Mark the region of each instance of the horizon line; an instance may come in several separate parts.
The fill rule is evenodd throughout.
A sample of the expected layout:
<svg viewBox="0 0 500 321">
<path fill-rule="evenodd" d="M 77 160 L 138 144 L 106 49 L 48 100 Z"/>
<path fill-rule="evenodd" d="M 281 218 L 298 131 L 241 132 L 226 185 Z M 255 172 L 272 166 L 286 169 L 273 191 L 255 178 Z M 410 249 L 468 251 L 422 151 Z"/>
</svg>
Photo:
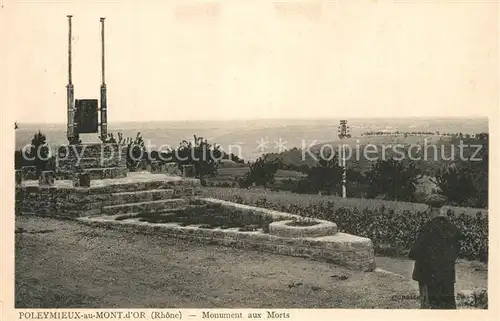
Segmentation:
<svg viewBox="0 0 500 321">
<path fill-rule="evenodd" d="M 217 119 L 185 119 L 143 120 L 120 120 L 112 122 L 108 121 L 108 125 L 112 125 L 114 123 L 147 123 L 170 122 L 220 122 L 243 121 L 276 121 L 280 120 L 285 121 L 319 121 L 338 120 L 345 119 L 349 121 L 349 119 L 355 120 L 364 119 L 362 120 L 403 119 L 446 119 L 450 120 L 467 118 L 468 119 L 480 119 L 489 120 L 489 116 L 479 115 L 459 115 L 455 116 L 373 116 L 369 117 L 367 116 L 345 117 L 326 117 L 304 118 L 291 118 L 287 117 L 281 118 L 276 117 L 264 118 L 239 118 Z M 51 124 L 64 125 L 68 123 L 64 121 L 46 122 L 20 121 L 14 121 L 18 124 Z"/>
</svg>

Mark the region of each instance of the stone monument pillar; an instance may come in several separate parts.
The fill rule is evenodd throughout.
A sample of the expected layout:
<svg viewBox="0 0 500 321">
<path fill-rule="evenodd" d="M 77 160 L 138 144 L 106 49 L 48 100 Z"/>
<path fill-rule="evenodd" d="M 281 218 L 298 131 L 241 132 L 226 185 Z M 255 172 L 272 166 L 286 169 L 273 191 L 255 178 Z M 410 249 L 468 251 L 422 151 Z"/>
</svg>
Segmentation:
<svg viewBox="0 0 500 321">
<path fill-rule="evenodd" d="M 79 99 L 75 100 L 72 80 L 71 41 L 72 36 L 71 15 L 68 15 L 69 29 L 67 104 L 67 111 L 68 119 L 67 130 L 68 146 L 62 146 L 58 149 L 56 172 L 58 178 L 73 180 L 75 186 L 85 187 L 91 184 L 89 180 L 96 179 L 118 178 L 127 176 L 126 156 L 122 147 L 115 143 L 104 143 L 107 136 L 107 96 L 105 78 L 104 31 L 104 18 L 100 18 L 101 28 L 102 82 L 100 88 L 100 136 L 102 143 L 83 143 L 79 141 L 80 134 L 98 133 L 99 129 L 97 125 L 98 109 L 97 100 L 87 99 Z"/>
<path fill-rule="evenodd" d="M 72 46 L 71 48 L 72 40 L 72 26 L 71 21 L 72 15 L 67 15 L 69 24 L 68 45 L 68 83 L 66 87 L 67 89 L 67 135 L 68 143 L 72 143 L 74 139 L 75 135 L 74 130 L 74 87 L 72 81 Z"/>
<path fill-rule="evenodd" d="M 101 73 L 102 77 L 102 82 L 100 90 L 100 95 L 101 103 L 100 112 L 101 120 L 100 124 L 101 136 L 101 141 L 105 139 L 107 135 L 107 90 L 105 80 L 105 58 L 104 35 L 104 22 L 105 18 L 100 18 L 101 26 L 101 42 L 102 64 L 102 69 Z"/>
</svg>

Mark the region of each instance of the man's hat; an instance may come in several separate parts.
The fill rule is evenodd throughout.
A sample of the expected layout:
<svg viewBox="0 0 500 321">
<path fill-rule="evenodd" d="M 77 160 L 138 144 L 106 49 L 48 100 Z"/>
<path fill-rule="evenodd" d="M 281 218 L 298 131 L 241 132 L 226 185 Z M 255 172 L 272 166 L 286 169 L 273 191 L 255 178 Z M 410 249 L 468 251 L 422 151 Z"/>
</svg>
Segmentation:
<svg viewBox="0 0 500 321">
<path fill-rule="evenodd" d="M 447 199 L 447 197 L 443 195 L 439 194 L 432 194 L 428 196 L 427 196 L 424 201 L 425 203 L 426 204 L 432 207 L 440 208 L 441 207 L 446 203 Z"/>
</svg>

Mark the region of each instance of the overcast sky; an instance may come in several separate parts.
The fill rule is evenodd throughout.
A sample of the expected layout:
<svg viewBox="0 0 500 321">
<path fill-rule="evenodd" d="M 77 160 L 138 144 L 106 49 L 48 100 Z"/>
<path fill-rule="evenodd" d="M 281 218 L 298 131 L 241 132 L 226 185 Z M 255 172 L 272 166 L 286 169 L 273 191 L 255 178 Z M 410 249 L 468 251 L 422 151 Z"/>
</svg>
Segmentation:
<svg viewBox="0 0 500 321">
<path fill-rule="evenodd" d="M 140 1 L 108 1 L 106 5 L 88 4 L 55 4 L 51 2 L 25 0 L 8 3 L 7 29 L 7 108 L 13 110 L 13 118 L 20 122 L 66 122 L 67 47 L 68 14 L 73 14 L 73 80 L 76 98 L 99 98 L 100 74 L 100 16 L 106 17 L 106 75 L 108 87 L 108 121 L 259 118 L 301 118 L 408 115 L 435 116 L 487 115 L 496 106 L 498 43 L 496 1 L 468 1 L 461 4 L 456 1 L 398 1 L 341 1 L 311 1 L 277 5 L 265 0 L 197 1 L 206 5 L 193 6 L 191 1 Z"/>
</svg>

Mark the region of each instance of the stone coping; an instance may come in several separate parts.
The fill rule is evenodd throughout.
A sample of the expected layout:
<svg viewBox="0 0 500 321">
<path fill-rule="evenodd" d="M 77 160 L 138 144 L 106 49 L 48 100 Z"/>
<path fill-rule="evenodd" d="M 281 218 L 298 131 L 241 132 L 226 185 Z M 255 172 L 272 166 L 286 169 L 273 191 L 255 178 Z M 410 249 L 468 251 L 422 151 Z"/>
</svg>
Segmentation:
<svg viewBox="0 0 500 321">
<path fill-rule="evenodd" d="M 292 220 L 285 220 L 281 221 L 272 222 L 269 227 L 270 234 L 285 237 L 318 237 L 334 235 L 337 233 L 337 226 L 334 222 L 322 221 L 321 222 L 315 221 L 316 225 L 304 226 L 291 225 L 294 221 Z"/>
<path fill-rule="evenodd" d="M 76 219 L 80 223 L 96 227 L 111 228 L 124 231 L 148 234 L 162 235 L 169 237 L 192 240 L 204 243 L 214 244 L 245 249 L 251 249 L 283 255 L 303 257 L 337 264 L 354 270 L 373 271 L 375 267 L 373 244 L 370 239 L 343 233 L 320 237 L 312 237 L 294 238 L 271 235 L 260 230 L 249 232 L 240 231 L 236 228 L 228 229 L 216 228 L 212 229 L 202 228 L 198 226 L 181 226 L 176 223 L 156 223 L 142 222 L 134 218 L 117 221 L 115 216 L 102 216 L 98 217 L 83 217 Z"/>
<path fill-rule="evenodd" d="M 108 179 L 101 179 L 91 180 L 90 187 L 86 187 L 88 189 L 98 188 L 111 186 L 153 182 L 157 181 L 164 182 L 189 182 L 194 185 L 200 183 L 198 179 L 175 176 L 160 173 L 138 172 L 130 172 L 127 177 Z M 21 186 L 22 187 L 29 187 L 52 188 L 61 188 L 68 189 L 66 188 L 74 189 L 72 180 L 56 180 L 53 186 L 48 187 L 40 186 L 38 180 L 23 180 Z M 85 187 L 77 187 L 81 189 Z"/>
<path fill-rule="evenodd" d="M 298 219 L 303 218 L 299 215 L 293 214 L 257 207 L 236 203 L 213 198 L 209 198 L 199 197 L 200 200 L 210 203 L 223 205 L 224 207 L 233 208 L 243 212 L 247 212 L 252 213 L 263 215 L 270 217 L 276 220 L 291 219 Z M 324 220 L 322 220 L 316 219 L 314 220 L 320 222 Z"/>
</svg>

